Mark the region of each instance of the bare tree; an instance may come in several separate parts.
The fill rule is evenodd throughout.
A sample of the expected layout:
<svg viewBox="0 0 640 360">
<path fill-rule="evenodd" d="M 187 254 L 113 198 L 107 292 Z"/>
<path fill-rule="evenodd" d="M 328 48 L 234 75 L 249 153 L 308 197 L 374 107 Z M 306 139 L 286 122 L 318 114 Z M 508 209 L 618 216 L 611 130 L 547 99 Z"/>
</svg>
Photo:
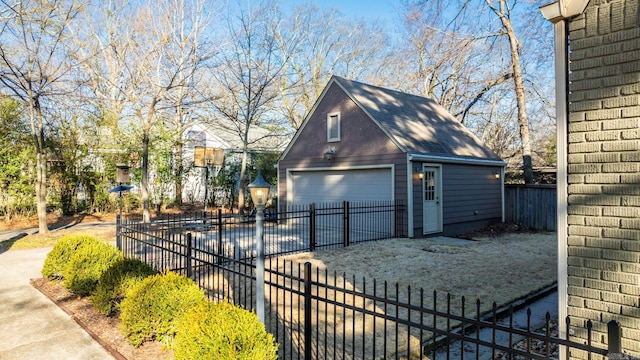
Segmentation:
<svg viewBox="0 0 640 360">
<path fill-rule="evenodd" d="M 72 1 L 23 1 L 11 2 L 0 0 L 3 24 L 0 28 L 0 83 L 22 102 L 27 105 L 31 134 L 36 150 L 36 198 L 39 228 L 40 233 L 48 233 L 46 214 L 47 186 L 47 153 L 46 130 L 47 122 L 45 118 L 47 101 L 54 101 L 56 85 L 62 81 L 70 68 L 68 52 L 73 51 L 64 43 L 70 24 L 81 9 L 80 5 Z"/>
<path fill-rule="evenodd" d="M 292 16 L 285 23 L 287 28 L 281 32 L 280 38 L 281 52 L 292 54 L 285 66 L 285 75 L 279 85 L 282 98 L 278 105 L 278 109 L 288 120 L 290 125 L 294 130 L 299 128 L 306 114 L 311 108 L 332 74 L 352 79 L 379 81 L 372 75 L 384 59 L 381 51 L 388 42 L 378 21 L 350 20 L 333 8 L 322 9 L 312 4 L 306 4 L 297 8 Z M 297 47 L 292 52 L 291 43 L 296 43 Z M 291 38 L 297 38 L 297 42 L 292 42 Z"/>
<path fill-rule="evenodd" d="M 100 119 L 100 124 L 112 129 L 112 135 L 117 138 L 119 125 L 126 103 L 126 95 L 124 89 L 128 88 L 130 79 L 127 75 L 127 58 L 133 44 L 128 28 L 129 22 L 126 14 L 131 8 L 126 1 L 114 0 L 110 0 L 103 2 L 95 2 L 89 5 L 89 10 L 83 13 L 82 21 L 75 26 L 72 37 L 79 51 L 75 54 L 79 66 L 77 79 L 84 85 L 83 100 L 95 108 L 96 114 Z"/>
<path fill-rule="evenodd" d="M 518 15 L 517 30 L 510 19 L 517 3 L 522 7 L 535 5 L 530 3 L 485 0 L 431 1 L 416 0 L 404 3 L 402 22 L 406 32 L 403 56 L 411 58 L 415 61 L 396 61 L 405 75 L 397 88 L 434 98 L 466 125 L 475 130 L 477 135 L 486 136 L 484 129 L 493 129 L 484 141 L 489 144 L 496 144 L 495 150 L 503 157 L 513 156 L 516 143 L 524 165 L 526 182 L 532 182 L 531 139 L 527 115 L 527 106 L 533 104 L 540 109 L 550 105 L 538 89 L 541 85 L 531 81 L 533 93 L 529 92 L 525 86 L 525 66 L 522 62 L 522 47 L 515 34 L 519 31 L 527 37 L 528 55 L 532 62 L 541 60 L 540 54 L 544 52 L 539 33 L 535 42 L 533 34 L 536 24 L 523 11 Z M 549 119 L 542 110 L 536 117 L 548 124 Z M 506 130 L 510 135 L 513 128 L 518 128 L 518 138 L 504 135 Z M 513 143 L 508 146 L 504 143 L 504 139 L 512 139 Z M 516 116 L 510 117 L 517 112 L 507 111 L 511 106 L 518 111 Z M 540 77 L 539 71 L 530 78 Z M 503 134 L 501 139 L 494 139 L 498 134 Z M 495 21 L 490 20 L 494 18 L 500 20 L 497 26 Z M 539 64 L 532 69 L 540 68 Z"/>
<path fill-rule="evenodd" d="M 532 154 L 529 126 L 527 117 L 525 89 L 520 58 L 520 46 L 511 21 L 511 9 L 505 0 L 498 1 L 497 8 L 492 0 L 484 0 L 491 10 L 500 20 L 504 32 L 508 39 L 509 43 L 511 63 L 513 75 L 514 90 L 516 95 L 518 114 L 518 121 L 522 152 L 525 183 L 528 184 L 533 183 L 533 174 L 531 154 Z"/>
<path fill-rule="evenodd" d="M 155 129 L 159 126 L 164 125 L 168 112 L 175 111 L 175 105 L 171 101 L 173 93 L 191 85 L 193 73 L 199 68 L 192 65 L 202 60 L 197 38 L 202 34 L 201 22 L 193 23 L 187 14 L 192 14 L 199 19 L 197 15 L 204 7 L 202 2 L 195 4 L 180 0 L 164 0 L 145 3 L 136 3 L 134 7 L 127 9 L 125 22 L 122 28 L 124 38 L 129 39 L 126 46 L 120 54 L 126 50 L 123 75 L 127 80 L 126 87 L 117 89 L 123 92 L 127 104 L 125 108 L 129 117 L 139 126 L 141 173 L 141 184 L 140 188 L 143 207 L 143 221 L 150 221 L 149 162 L 149 152 Z M 176 43 L 181 41 L 184 47 L 182 53 Z"/>
<path fill-rule="evenodd" d="M 266 137 L 279 135 L 278 126 L 269 115 L 271 105 L 278 98 L 279 94 L 277 86 L 283 74 L 283 70 L 290 54 L 286 51 L 282 52 L 278 42 L 280 15 L 278 8 L 273 3 L 264 3 L 259 6 L 240 9 L 238 16 L 228 16 L 227 27 L 230 37 L 227 48 L 220 51 L 220 69 L 211 75 L 216 79 L 219 89 L 219 94 L 213 105 L 221 118 L 215 125 L 235 134 L 241 143 L 241 161 L 239 183 L 238 206 L 241 212 L 245 205 L 246 173 L 249 153 L 253 146 Z M 251 132 L 259 127 L 272 129 L 270 133 L 259 135 Z M 294 47 L 295 39 L 290 39 L 290 47 Z"/>
<path fill-rule="evenodd" d="M 210 28 L 213 9 L 210 3 L 203 0 L 196 1 L 174 1 L 167 10 L 171 14 L 170 37 L 171 45 L 166 54 L 166 66 L 176 69 L 175 75 L 180 81 L 181 85 L 168 94 L 167 100 L 175 110 L 173 114 L 167 117 L 166 123 L 171 130 L 173 151 L 175 157 L 173 163 L 175 203 L 180 205 L 182 201 L 182 181 L 184 173 L 184 166 L 182 157 L 184 144 L 184 134 L 193 123 L 191 115 L 191 109 L 203 104 L 212 97 L 203 86 L 203 80 L 204 71 L 212 67 L 207 63 L 215 53 L 216 48 L 210 35 L 215 32 Z"/>
</svg>

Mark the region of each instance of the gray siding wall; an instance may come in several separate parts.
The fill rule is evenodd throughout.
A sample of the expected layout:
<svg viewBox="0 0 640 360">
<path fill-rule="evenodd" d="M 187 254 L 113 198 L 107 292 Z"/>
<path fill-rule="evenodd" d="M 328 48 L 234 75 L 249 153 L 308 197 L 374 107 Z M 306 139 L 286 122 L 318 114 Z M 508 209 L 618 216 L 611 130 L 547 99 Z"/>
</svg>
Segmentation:
<svg viewBox="0 0 640 360">
<path fill-rule="evenodd" d="M 636 357 L 640 356 L 640 120 L 640 36 L 638 0 L 592 0 L 583 14 L 569 22 L 570 60 L 568 159 L 568 314 L 574 322 L 580 323 L 590 319 L 595 321 L 593 340 L 597 343 L 606 342 L 606 323 L 611 320 L 618 320 L 622 326 L 622 345 L 624 352 Z M 578 331 L 575 336 L 586 339 L 586 333 Z"/>
<path fill-rule="evenodd" d="M 500 222 L 502 218 L 502 205 L 501 180 L 495 178 L 495 172 L 500 171 L 501 167 L 457 164 L 442 164 L 442 196 L 443 234 L 453 235 L 480 229 L 492 223 Z M 414 177 L 413 182 L 414 217 L 414 230 L 416 236 L 421 236 L 423 232 L 422 185 L 421 179 Z M 413 167 L 421 166 L 420 163 L 414 163 Z"/>
</svg>

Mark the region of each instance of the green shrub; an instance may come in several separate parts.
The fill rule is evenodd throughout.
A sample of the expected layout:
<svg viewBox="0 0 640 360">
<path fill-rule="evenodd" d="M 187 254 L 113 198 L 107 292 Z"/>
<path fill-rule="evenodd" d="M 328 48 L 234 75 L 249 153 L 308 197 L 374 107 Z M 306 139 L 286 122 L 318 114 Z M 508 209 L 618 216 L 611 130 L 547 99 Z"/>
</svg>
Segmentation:
<svg viewBox="0 0 640 360">
<path fill-rule="evenodd" d="M 278 346 L 274 341 L 273 336 L 267 332 L 254 313 L 237 307 L 227 302 L 216 304 L 212 302 L 204 302 L 193 308 L 178 321 L 177 332 L 173 346 L 175 360 L 186 359 L 217 359 L 221 360 L 250 359 L 277 359 L 277 352 Z"/>
<path fill-rule="evenodd" d="M 65 279 L 65 272 L 71 257 L 79 248 L 90 243 L 97 243 L 100 241 L 93 237 L 84 235 L 66 235 L 61 238 L 54 246 L 52 250 L 48 253 L 41 271 L 42 275 L 50 279 Z"/>
<path fill-rule="evenodd" d="M 105 315 L 111 315 L 118 305 L 123 299 L 127 289 L 140 282 L 147 277 L 158 273 L 149 265 L 137 259 L 121 258 L 108 269 L 104 272 L 98 281 L 96 289 L 91 299 L 94 306 L 98 311 Z"/>
<path fill-rule="evenodd" d="M 64 286 L 71 291 L 79 295 L 84 296 L 92 294 L 95 290 L 99 279 L 103 273 L 113 265 L 117 261 L 122 258 L 121 254 L 114 246 L 104 243 L 98 241 L 94 242 L 92 241 L 80 247 L 73 253 L 65 270 Z"/>
<path fill-rule="evenodd" d="M 131 344 L 138 347 L 146 340 L 155 339 L 169 344 L 176 332 L 176 321 L 189 309 L 202 302 L 207 301 L 203 293 L 191 279 L 171 272 L 148 277 L 128 290 L 120 305 L 121 312 L 120 316 L 122 329 Z"/>
</svg>

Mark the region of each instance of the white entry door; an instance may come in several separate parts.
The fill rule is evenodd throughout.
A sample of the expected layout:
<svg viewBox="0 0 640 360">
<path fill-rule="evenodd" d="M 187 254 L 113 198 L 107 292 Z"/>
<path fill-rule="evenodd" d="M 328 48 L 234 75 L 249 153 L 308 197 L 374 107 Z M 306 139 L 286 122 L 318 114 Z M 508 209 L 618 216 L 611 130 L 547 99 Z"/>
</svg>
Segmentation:
<svg viewBox="0 0 640 360">
<path fill-rule="evenodd" d="M 442 213 L 440 181 L 440 168 L 436 167 L 424 166 L 423 171 L 423 233 L 428 234 L 442 231 L 441 228 L 441 213 Z"/>
</svg>

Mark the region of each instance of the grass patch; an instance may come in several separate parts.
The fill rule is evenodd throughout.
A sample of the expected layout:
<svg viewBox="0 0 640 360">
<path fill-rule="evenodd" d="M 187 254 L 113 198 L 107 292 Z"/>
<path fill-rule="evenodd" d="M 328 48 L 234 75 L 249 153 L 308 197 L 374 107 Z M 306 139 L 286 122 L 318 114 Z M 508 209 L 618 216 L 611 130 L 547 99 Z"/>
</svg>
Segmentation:
<svg viewBox="0 0 640 360">
<path fill-rule="evenodd" d="M 57 230 L 46 234 L 36 234 L 30 235 L 17 239 L 8 240 L 0 242 L 0 253 L 9 250 L 23 250 L 41 248 L 54 246 L 64 235 L 80 235 L 93 236 L 105 241 L 115 241 L 115 226 L 103 226 L 101 227 L 82 229 Z"/>
</svg>

